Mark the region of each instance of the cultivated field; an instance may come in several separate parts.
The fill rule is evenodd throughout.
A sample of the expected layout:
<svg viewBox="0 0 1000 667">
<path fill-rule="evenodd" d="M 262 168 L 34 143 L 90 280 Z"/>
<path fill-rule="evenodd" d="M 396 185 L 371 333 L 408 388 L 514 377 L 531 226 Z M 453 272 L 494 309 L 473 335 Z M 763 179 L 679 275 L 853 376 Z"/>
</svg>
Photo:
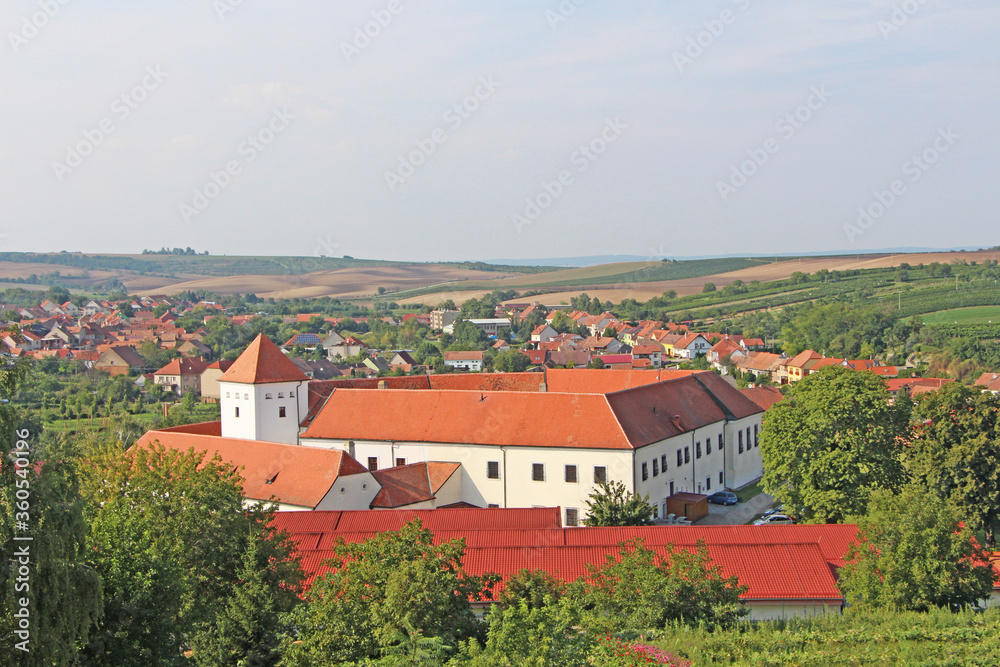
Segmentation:
<svg viewBox="0 0 1000 667">
<path fill-rule="evenodd" d="M 979 324 L 1000 323 L 1000 306 L 980 306 L 954 309 L 929 313 L 919 316 L 925 324 L 940 325 L 961 324 Z"/>
</svg>

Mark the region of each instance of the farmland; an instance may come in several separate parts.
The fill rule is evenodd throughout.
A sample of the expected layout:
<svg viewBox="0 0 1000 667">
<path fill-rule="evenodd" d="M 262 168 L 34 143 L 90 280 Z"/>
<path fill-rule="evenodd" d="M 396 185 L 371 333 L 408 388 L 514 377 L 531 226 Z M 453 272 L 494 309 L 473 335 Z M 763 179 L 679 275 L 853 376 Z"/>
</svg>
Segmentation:
<svg viewBox="0 0 1000 667">
<path fill-rule="evenodd" d="M 962 325 L 1000 323 L 1000 307 L 988 306 L 984 307 L 972 307 L 953 309 L 928 313 L 920 316 L 924 323 L 932 325 L 950 325 L 955 324 Z"/>
</svg>

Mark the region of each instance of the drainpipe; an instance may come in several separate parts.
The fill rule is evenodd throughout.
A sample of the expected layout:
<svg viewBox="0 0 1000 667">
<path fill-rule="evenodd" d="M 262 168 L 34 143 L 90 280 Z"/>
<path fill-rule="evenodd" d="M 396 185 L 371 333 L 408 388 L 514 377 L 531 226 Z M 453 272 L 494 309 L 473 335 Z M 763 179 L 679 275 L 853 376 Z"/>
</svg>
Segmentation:
<svg viewBox="0 0 1000 667">
<path fill-rule="evenodd" d="M 502 474 L 503 494 L 503 507 L 506 508 L 508 507 L 507 502 L 507 474 L 506 459 L 507 447 L 501 447 L 503 465 L 502 463 L 503 470 Z"/>
</svg>

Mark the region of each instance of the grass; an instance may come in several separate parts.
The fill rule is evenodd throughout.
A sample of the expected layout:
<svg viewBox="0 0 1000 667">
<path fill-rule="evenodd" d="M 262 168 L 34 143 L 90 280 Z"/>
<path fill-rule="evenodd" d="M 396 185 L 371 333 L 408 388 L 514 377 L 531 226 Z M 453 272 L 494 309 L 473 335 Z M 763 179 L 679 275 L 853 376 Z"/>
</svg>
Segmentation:
<svg viewBox="0 0 1000 667">
<path fill-rule="evenodd" d="M 758 480 L 752 484 L 735 491 L 734 491 L 739 499 L 739 501 L 744 503 L 755 497 L 763 492 L 762 481 Z"/>
<path fill-rule="evenodd" d="M 932 312 L 920 316 L 924 323 L 932 325 L 1000 323 L 1000 306 L 977 306 Z"/>
<path fill-rule="evenodd" d="M 95 416 L 92 421 L 88 415 L 78 419 L 59 419 L 45 422 L 44 428 L 51 431 L 72 433 L 93 432 L 100 431 L 106 427 L 108 418 L 103 416 Z M 214 421 L 219 419 L 219 404 L 198 404 L 192 414 L 192 419 L 196 422 Z M 152 427 L 157 419 L 162 417 L 162 412 L 157 405 L 155 410 L 129 416 L 134 420 L 148 427 Z"/>
</svg>

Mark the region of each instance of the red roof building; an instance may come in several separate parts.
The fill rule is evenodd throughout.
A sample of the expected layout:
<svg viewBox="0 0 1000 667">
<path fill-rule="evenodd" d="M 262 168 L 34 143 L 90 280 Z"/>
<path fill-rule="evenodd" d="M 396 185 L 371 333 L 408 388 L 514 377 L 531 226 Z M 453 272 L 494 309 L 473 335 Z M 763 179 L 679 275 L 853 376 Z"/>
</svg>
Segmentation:
<svg viewBox="0 0 1000 667">
<path fill-rule="evenodd" d="M 258 384 L 303 381 L 309 378 L 281 352 L 279 348 L 261 333 L 221 377 L 218 381 L 246 384 Z"/>
</svg>

